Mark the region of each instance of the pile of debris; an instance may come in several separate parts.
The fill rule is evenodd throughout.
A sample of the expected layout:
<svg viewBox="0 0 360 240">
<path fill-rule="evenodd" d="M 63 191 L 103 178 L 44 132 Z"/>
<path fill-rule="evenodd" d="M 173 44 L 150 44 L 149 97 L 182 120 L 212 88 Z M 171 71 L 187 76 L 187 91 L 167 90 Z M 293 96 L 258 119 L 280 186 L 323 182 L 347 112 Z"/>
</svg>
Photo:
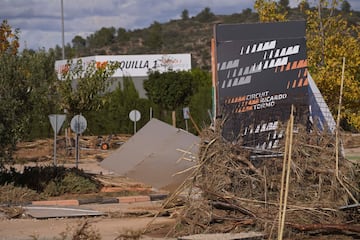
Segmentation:
<svg viewBox="0 0 360 240">
<path fill-rule="evenodd" d="M 336 165 L 335 158 L 335 140 L 333 135 L 317 131 L 308 132 L 304 129 L 299 129 L 293 136 L 291 160 L 287 189 L 283 188 L 285 158 L 256 158 L 256 163 L 251 160 L 251 150 L 226 142 L 221 135 L 221 123 L 216 130 L 207 129 L 202 133 L 198 164 L 190 176 L 177 191 L 173 193 L 164 204 L 165 209 L 176 210 L 177 222 L 173 229 L 169 232 L 168 236 L 185 236 L 193 234 L 214 233 L 236 233 L 254 231 L 264 233 L 267 239 L 273 239 L 277 238 L 281 220 L 280 216 L 285 216 L 284 230 L 282 236 L 287 239 L 321 239 L 322 234 L 331 234 L 337 240 L 340 234 L 341 239 L 352 239 L 353 235 L 360 234 L 360 219 L 357 210 L 359 195 L 359 173 L 355 164 L 341 157 Z M 287 195 L 285 209 L 281 210 L 285 203 L 280 201 L 285 191 Z M 284 153 L 284 148 L 279 151 Z"/>
</svg>

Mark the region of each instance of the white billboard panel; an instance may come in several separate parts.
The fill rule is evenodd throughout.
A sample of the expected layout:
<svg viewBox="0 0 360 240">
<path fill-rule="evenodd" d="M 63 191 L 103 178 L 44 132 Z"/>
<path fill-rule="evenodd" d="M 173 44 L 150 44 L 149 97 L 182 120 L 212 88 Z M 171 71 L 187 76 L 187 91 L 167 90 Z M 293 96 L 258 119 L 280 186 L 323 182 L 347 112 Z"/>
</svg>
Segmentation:
<svg viewBox="0 0 360 240">
<path fill-rule="evenodd" d="M 75 64 L 80 58 L 85 66 L 91 62 L 95 61 L 99 64 L 106 62 L 119 62 L 120 68 L 116 71 L 112 77 L 121 77 L 125 76 L 136 77 L 143 77 L 147 76 L 150 70 L 164 72 L 171 70 L 176 71 L 184 71 L 191 70 L 191 54 L 155 54 L 153 55 L 103 55 L 87 57 L 72 59 Z M 60 60 L 55 62 L 55 69 L 58 75 L 58 78 L 61 79 L 61 74 L 69 69 L 68 60 Z"/>
</svg>

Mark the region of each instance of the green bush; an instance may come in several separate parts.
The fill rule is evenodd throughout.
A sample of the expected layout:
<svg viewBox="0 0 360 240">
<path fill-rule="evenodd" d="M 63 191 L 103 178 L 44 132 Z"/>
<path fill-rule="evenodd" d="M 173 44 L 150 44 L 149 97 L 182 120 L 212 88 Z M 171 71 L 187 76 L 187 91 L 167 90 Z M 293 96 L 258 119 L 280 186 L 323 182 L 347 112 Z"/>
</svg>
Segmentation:
<svg viewBox="0 0 360 240">
<path fill-rule="evenodd" d="M 55 179 L 49 182 L 45 188 L 44 193 L 50 196 L 57 196 L 65 194 L 82 194 L 98 192 L 98 184 L 91 179 L 77 174 L 73 172 L 69 172 L 65 174 L 65 176 L 61 179 Z"/>
</svg>

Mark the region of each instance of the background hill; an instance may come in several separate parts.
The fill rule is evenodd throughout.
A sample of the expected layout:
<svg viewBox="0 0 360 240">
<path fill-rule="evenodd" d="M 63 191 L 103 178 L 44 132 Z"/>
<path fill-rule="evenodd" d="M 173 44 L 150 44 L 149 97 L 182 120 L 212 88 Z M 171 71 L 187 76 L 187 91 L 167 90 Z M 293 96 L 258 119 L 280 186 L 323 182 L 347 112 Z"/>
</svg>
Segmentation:
<svg viewBox="0 0 360 240">
<path fill-rule="evenodd" d="M 189 17 L 186 9 L 182 13 L 182 18 L 178 20 L 172 20 L 168 22 L 162 23 L 155 21 L 147 28 L 132 30 L 127 30 L 121 27 L 117 29 L 115 27 L 107 28 L 103 27 L 85 39 L 79 36 L 74 37 L 71 44 L 68 44 L 65 49 L 66 57 L 67 58 L 97 55 L 157 54 L 176 53 L 191 53 L 193 67 L 197 67 L 206 70 L 210 70 L 211 64 L 210 50 L 213 33 L 213 26 L 218 23 L 240 23 L 259 22 L 258 14 L 250 9 L 245 9 L 240 13 L 236 13 L 229 15 L 216 15 L 212 13 L 210 8 L 206 8 L 193 17 Z M 337 10 L 344 15 L 350 24 L 360 24 L 360 12 L 345 10 Z M 306 20 L 306 15 L 298 8 L 289 8 L 287 16 L 288 20 Z M 61 50 L 60 46 L 56 46 L 55 50 L 57 58 L 61 60 Z"/>
</svg>

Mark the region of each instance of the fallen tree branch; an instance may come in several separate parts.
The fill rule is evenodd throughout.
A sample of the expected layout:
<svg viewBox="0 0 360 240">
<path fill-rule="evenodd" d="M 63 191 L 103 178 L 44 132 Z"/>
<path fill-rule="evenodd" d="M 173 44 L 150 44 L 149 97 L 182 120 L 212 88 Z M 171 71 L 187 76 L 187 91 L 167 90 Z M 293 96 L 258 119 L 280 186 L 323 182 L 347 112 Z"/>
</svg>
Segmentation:
<svg viewBox="0 0 360 240">
<path fill-rule="evenodd" d="M 235 210 L 249 216 L 256 218 L 256 215 L 249 210 L 247 209 L 234 204 L 221 202 L 219 201 L 214 201 L 210 203 L 213 205 L 212 206 L 218 209 L 227 210 Z"/>
<path fill-rule="evenodd" d="M 254 166 L 248 159 L 243 158 L 240 156 L 236 155 L 232 153 L 229 153 L 230 157 L 235 158 L 241 162 L 246 165 L 254 172 L 261 176 L 261 171 Z"/>
<path fill-rule="evenodd" d="M 333 231 L 337 231 L 341 232 L 346 231 L 357 233 L 360 233 L 360 225 L 339 224 L 301 224 L 287 223 L 287 225 L 291 227 L 300 231 L 313 231 L 320 230 Z"/>
</svg>

